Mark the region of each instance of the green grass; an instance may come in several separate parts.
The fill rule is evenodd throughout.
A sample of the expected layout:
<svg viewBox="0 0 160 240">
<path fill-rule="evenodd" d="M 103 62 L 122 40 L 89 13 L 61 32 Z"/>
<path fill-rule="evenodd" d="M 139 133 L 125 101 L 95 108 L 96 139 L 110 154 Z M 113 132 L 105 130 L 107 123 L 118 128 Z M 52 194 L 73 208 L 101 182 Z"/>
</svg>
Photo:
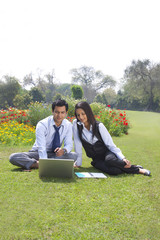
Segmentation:
<svg viewBox="0 0 160 240">
<path fill-rule="evenodd" d="M 16 167 L 9 163 L 8 158 L 12 152 L 27 151 L 29 148 L 0 146 L 0 239 L 6 240 L 15 239 L 62 239 L 66 240 L 75 239 L 94 239 L 121 240 L 130 239 L 153 240 L 160 239 L 160 137 L 160 114 L 155 113 L 127 111 L 128 115 L 132 124 L 129 134 L 121 137 L 113 138 L 117 146 L 120 147 L 126 157 L 133 163 L 140 164 L 152 171 L 152 177 L 148 177 L 140 175 L 128 175 L 110 176 L 106 179 L 78 179 L 75 175 L 75 179 L 40 179 L 38 175 L 38 169 L 31 172 L 22 172 Z M 95 171 L 90 164 L 90 160 L 84 155 L 84 159 L 81 171 Z"/>
</svg>

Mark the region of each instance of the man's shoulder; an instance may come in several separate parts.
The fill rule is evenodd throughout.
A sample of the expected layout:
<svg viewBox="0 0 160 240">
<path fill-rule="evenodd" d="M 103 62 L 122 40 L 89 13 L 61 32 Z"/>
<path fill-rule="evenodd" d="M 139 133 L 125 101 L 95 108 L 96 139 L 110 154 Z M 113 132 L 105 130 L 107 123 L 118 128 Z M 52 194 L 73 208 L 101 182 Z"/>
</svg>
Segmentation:
<svg viewBox="0 0 160 240">
<path fill-rule="evenodd" d="M 64 119 L 62 123 L 64 126 L 71 126 L 72 124 L 69 120 L 65 119 Z"/>
<path fill-rule="evenodd" d="M 42 119 L 37 123 L 39 124 L 44 124 L 45 125 L 52 121 L 53 121 L 53 116 L 52 115 L 47 117 L 43 119 Z"/>
</svg>

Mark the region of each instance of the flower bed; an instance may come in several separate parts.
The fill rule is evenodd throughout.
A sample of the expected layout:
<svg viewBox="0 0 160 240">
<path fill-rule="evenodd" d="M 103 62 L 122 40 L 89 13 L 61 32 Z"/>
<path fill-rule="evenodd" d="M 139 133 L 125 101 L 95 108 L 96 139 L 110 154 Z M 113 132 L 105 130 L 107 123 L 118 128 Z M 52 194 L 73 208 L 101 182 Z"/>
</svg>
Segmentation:
<svg viewBox="0 0 160 240">
<path fill-rule="evenodd" d="M 40 103 L 36 102 L 30 106 L 30 110 L 19 110 L 15 108 L 10 108 L 7 110 L 0 110 L 0 144 L 17 145 L 30 145 L 34 143 L 35 139 L 35 126 L 37 122 L 43 118 L 44 118 L 51 114 L 50 106 Z M 102 106 L 97 103 L 91 106 L 93 111 L 96 109 L 95 113 L 98 115 L 95 115 L 96 120 L 102 122 L 106 127 L 109 132 L 112 136 L 119 136 L 123 134 L 128 134 L 128 130 L 130 127 L 130 123 L 126 116 L 126 112 L 124 111 L 111 109 L 109 104 L 107 108 L 102 108 Z M 75 116 L 68 116 L 67 118 L 71 123 L 75 118 Z"/>
<path fill-rule="evenodd" d="M 0 112 L 0 123 L 8 122 L 12 120 L 12 121 L 14 120 L 18 122 L 19 123 L 28 123 L 26 124 L 30 123 L 30 122 L 28 114 L 28 110 L 19 110 L 15 108 L 10 108 L 6 110 L 1 109 Z"/>
<path fill-rule="evenodd" d="M 128 134 L 128 130 L 130 127 L 130 122 L 127 118 L 126 113 L 126 111 L 116 110 L 109 108 L 103 111 L 100 111 L 99 115 L 97 116 L 96 117 L 97 120 L 101 122 L 105 125 L 109 132 L 112 136 L 119 136 L 123 134 Z"/>
<path fill-rule="evenodd" d="M 30 145 L 34 143 L 35 139 L 35 127 L 30 126 L 23 123 L 19 123 L 15 121 L 11 121 L 7 122 L 4 122 L 0 124 L 0 142 L 1 144 L 14 145 Z"/>
<path fill-rule="evenodd" d="M 95 115 L 96 120 L 103 123 L 109 132 L 112 136 L 119 136 L 123 134 L 128 134 L 128 131 L 130 127 L 130 122 L 127 118 L 126 113 L 126 111 L 116 110 L 110 108 L 110 104 L 109 107 L 105 109 L 102 110 L 104 111 L 100 111 L 98 115 Z M 74 117 L 69 117 L 68 115 L 67 119 L 71 122 L 76 118 Z"/>
</svg>

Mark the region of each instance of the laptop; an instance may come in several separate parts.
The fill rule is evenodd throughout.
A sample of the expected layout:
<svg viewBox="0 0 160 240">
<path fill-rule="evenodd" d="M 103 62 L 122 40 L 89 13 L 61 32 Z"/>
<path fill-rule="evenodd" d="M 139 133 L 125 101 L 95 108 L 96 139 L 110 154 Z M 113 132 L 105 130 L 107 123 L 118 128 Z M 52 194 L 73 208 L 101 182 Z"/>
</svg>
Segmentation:
<svg viewBox="0 0 160 240">
<path fill-rule="evenodd" d="M 51 158 L 47 159 L 39 159 L 39 177 L 53 177 L 68 178 L 72 178 L 74 175 L 74 160 L 72 159 L 56 159 Z"/>
</svg>

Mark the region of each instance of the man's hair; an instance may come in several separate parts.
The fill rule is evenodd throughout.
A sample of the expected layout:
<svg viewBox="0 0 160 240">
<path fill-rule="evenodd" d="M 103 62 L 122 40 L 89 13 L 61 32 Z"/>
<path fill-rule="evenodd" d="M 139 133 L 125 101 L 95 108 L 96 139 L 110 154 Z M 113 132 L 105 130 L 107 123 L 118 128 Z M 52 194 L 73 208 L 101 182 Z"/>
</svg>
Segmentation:
<svg viewBox="0 0 160 240">
<path fill-rule="evenodd" d="M 52 103 L 52 111 L 54 111 L 55 107 L 58 106 L 60 107 L 65 106 L 66 110 L 67 113 L 68 109 L 68 104 L 65 100 L 61 99 L 59 99 L 55 101 Z"/>
</svg>

